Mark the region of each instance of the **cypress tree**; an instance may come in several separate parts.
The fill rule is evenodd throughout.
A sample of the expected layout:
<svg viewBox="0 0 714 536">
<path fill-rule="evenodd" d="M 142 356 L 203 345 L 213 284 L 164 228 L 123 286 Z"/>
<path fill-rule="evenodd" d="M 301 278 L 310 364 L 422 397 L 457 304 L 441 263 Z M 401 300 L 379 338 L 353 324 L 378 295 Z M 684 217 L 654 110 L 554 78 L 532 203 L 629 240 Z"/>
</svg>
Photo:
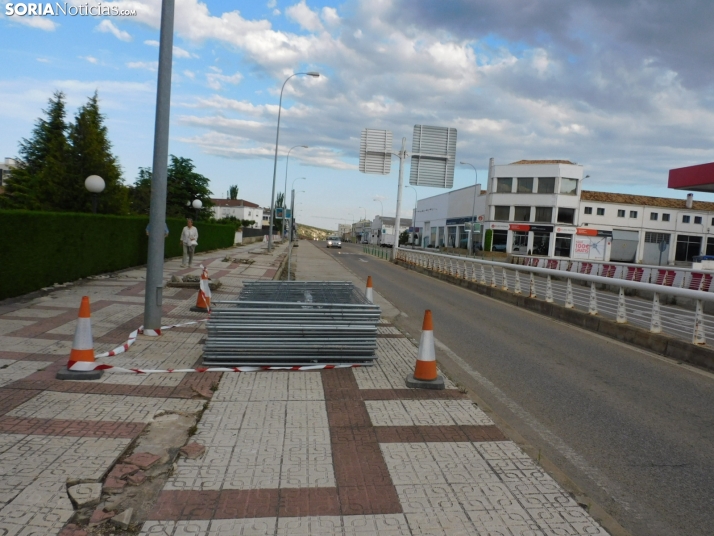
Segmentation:
<svg viewBox="0 0 714 536">
<path fill-rule="evenodd" d="M 37 210 L 56 210 L 55 201 L 62 191 L 67 182 L 68 176 L 69 147 L 66 135 L 67 130 L 65 104 L 65 95 L 58 90 L 49 101 L 48 109 L 43 111 L 47 117 L 37 120 L 30 139 L 22 139 L 19 148 L 18 167 L 11 172 L 4 195 L 0 199 L 2 206 L 9 208 Z"/>
<path fill-rule="evenodd" d="M 98 213 L 125 214 L 129 211 L 128 189 L 124 186 L 120 166 L 116 158 L 112 153 L 112 147 L 107 135 L 107 128 L 104 123 L 105 117 L 100 113 L 97 92 L 80 108 L 73 123 L 69 128 L 70 156 L 70 175 L 58 203 L 62 210 L 86 212 L 91 210 L 92 195 L 85 189 L 84 182 L 89 175 L 99 175 L 105 180 L 105 189 L 98 197 Z"/>
</svg>

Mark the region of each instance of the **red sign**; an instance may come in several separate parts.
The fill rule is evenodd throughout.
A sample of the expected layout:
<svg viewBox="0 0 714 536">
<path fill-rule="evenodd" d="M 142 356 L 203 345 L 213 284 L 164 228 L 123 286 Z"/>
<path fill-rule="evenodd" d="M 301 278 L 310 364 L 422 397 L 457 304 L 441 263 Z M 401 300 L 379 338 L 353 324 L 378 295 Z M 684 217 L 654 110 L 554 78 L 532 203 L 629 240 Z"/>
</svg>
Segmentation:
<svg viewBox="0 0 714 536">
<path fill-rule="evenodd" d="M 510 224 L 508 229 L 515 231 L 529 231 L 530 229 L 530 225 L 518 224 Z"/>
<path fill-rule="evenodd" d="M 597 236 L 598 232 L 596 229 L 584 228 L 578 228 L 576 234 L 579 235 L 593 236 Z"/>
</svg>

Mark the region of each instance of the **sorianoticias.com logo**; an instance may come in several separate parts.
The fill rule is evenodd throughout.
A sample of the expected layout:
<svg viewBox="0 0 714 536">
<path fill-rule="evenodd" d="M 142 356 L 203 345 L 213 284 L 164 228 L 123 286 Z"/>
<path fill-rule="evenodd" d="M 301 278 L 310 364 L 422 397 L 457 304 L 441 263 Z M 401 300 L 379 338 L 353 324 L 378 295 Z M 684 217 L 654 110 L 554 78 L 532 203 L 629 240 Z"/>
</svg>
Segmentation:
<svg viewBox="0 0 714 536">
<path fill-rule="evenodd" d="M 58 16 L 62 15 L 77 16 L 136 16 L 136 10 L 129 10 L 121 9 L 116 6 L 107 6 L 100 3 L 92 4 L 72 4 L 55 2 L 57 3 L 9 3 L 5 4 L 5 16 Z"/>
</svg>

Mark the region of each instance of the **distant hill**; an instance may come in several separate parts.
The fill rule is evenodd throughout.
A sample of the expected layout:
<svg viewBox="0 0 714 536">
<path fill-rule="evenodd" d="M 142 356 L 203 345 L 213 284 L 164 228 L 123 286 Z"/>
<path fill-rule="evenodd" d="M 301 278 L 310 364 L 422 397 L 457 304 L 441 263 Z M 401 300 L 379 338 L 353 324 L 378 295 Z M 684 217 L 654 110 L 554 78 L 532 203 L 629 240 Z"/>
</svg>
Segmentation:
<svg viewBox="0 0 714 536">
<path fill-rule="evenodd" d="M 305 225 L 299 224 L 297 226 L 298 237 L 301 238 L 317 240 L 326 240 L 327 236 L 337 234 L 337 231 L 331 230 L 327 230 Z"/>
</svg>

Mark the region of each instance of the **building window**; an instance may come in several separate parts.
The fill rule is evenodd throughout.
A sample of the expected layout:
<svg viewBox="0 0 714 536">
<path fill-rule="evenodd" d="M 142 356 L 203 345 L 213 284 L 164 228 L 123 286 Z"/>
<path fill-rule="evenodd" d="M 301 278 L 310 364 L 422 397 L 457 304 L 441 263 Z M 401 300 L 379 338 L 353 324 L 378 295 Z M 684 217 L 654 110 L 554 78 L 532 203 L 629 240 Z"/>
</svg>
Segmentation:
<svg viewBox="0 0 714 536">
<path fill-rule="evenodd" d="M 690 223 L 690 216 L 688 215 L 683 215 L 682 218 L 682 223 Z"/>
<path fill-rule="evenodd" d="M 529 222 L 530 220 L 531 206 L 515 206 L 514 209 L 514 221 L 518 221 Z"/>
<path fill-rule="evenodd" d="M 537 193 L 555 193 L 555 177 L 542 177 L 538 179 L 538 186 Z"/>
<path fill-rule="evenodd" d="M 645 232 L 645 243 L 655 243 L 657 244 L 662 243 L 669 244 L 670 239 L 670 235 L 665 233 L 661 233 Z"/>
<path fill-rule="evenodd" d="M 666 213 L 663 213 L 662 217 L 662 221 L 665 222 L 671 221 L 670 220 L 670 214 Z M 714 218 L 713 220 L 713 226 L 714 224 Z"/>
<path fill-rule="evenodd" d="M 553 207 L 535 207 L 535 222 L 543 222 L 552 223 L 552 215 Z"/>
<path fill-rule="evenodd" d="M 638 216 L 638 211 L 630 211 L 630 218 L 637 218 Z"/>
<path fill-rule="evenodd" d="M 592 207 L 585 207 L 584 210 L 584 214 L 588 215 L 592 215 Z"/>
<path fill-rule="evenodd" d="M 557 218 L 557 222 L 560 223 L 573 224 L 574 222 L 575 209 L 569 208 L 558 208 Z"/>
<path fill-rule="evenodd" d="M 550 237 L 551 233 L 547 232 L 533 232 L 533 255 L 548 255 L 549 251 L 549 245 Z"/>
<path fill-rule="evenodd" d="M 507 248 L 508 231 L 504 230 L 494 230 L 492 236 L 492 251 L 500 251 L 505 252 Z"/>
<path fill-rule="evenodd" d="M 528 243 L 528 232 L 524 232 L 514 231 L 512 238 L 512 252 L 517 253 L 526 254 L 528 249 L 527 247 Z"/>
<path fill-rule="evenodd" d="M 695 216 L 694 219 L 694 223 L 697 224 L 701 224 L 702 222 L 702 217 L 700 216 Z"/>
<path fill-rule="evenodd" d="M 714 255 L 714 238 L 708 236 L 707 240 L 706 249 L 706 253 L 705 253 L 707 256 L 712 255 Z"/>
<path fill-rule="evenodd" d="M 676 261 L 687 262 L 692 262 L 694 256 L 699 255 L 701 250 L 701 236 L 678 235 L 677 240 L 675 258 Z"/>
<path fill-rule="evenodd" d="M 533 193 L 533 178 L 517 178 L 517 193 Z"/>
<path fill-rule="evenodd" d="M 570 257 L 572 240 L 572 235 L 564 234 L 556 234 L 555 247 L 554 255 L 561 257 Z"/>
<path fill-rule="evenodd" d="M 577 185 L 578 181 L 575 179 L 565 178 L 561 178 L 560 190 L 560 194 L 567 195 L 576 195 L 577 191 Z"/>
<path fill-rule="evenodd" d="M 510 217 L 510 206 L 494 206 L 494 220 L 499 221 L 508 221 Z"/>
<path fill-rule="evenodd" d="M 604 216 L 605 214 L 605 209 L 603 208 L 597 208 L 597 215 L 600 216 Z"/>
<path fill-rule="evenodd" d="M 512 178 L 497 178 L 497 186 L 496 193 L 512 193 Z"/>
<path fill-rule="evenodd" d="M 625 218 L 625 210 L 618 210 L 617 213 L 617 217 Z"/>
<path fill-rule="evenodd" d="M 657 221 L 658 219 L 658 213 L 656 213 L 652 212 L 651 214 L 650 212 L 650 220 L 653 221 Z"/>
</svg>

